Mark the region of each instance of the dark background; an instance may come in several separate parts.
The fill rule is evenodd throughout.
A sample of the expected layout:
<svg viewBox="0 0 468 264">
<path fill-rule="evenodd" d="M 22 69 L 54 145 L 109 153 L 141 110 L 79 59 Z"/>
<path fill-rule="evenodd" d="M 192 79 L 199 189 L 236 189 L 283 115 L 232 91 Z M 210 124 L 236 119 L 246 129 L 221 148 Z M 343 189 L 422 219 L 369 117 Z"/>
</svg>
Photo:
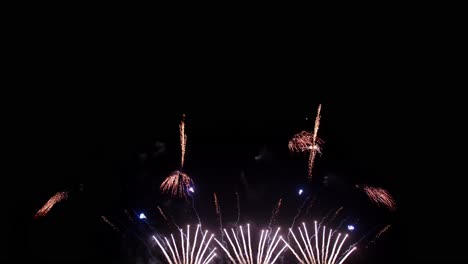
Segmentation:
<svg viewBox="0 0 468 264">
<path fill-rule="evenodd" d="M 79 25 L 61 26 L 55 20 L 45 24 L 29 24 L 20 32 L 23 38 L 13 40 L 20 52 L 9 68 L 16 71 L 13 86 L 18 93 L 6 105 L 11 117 L 13 170 L 4 187 L 9 200 L 5 227 L 7 231 L 7 258 L 44 262 L 133 262 L 150 257 L 138 237 L 154 230 L 137 222 L 130 227 L 126 236 L 114 232 L 100 220 L 101 214 L 122 222 L 124 207 L 135 213 L 143 211 L 155 219 L 151 224 L 167 233 L 160 225 L 155 206 L 184 206 L 167 203 L 156 190 L 164 177 L 179 165 L 178 126 L 182 112 L 187 114 L 188 147 L 185 168 L 197 183 L 196 204 L 203 221 L 216 228 L 212 197 L 216 190 L 226 223 L 235 221 L 235 190 L 241 194 L 242 219 L 261 225 L 268 221 L 271 211 L 280 196 L 285 202 L 277 221 L 287 225 L 301 203 L 296 194 L 297 188 L 305 185 L 306 159 L 287 153 L 287 142 L 293 134 L 306 129 L 310 131 L 318 102 L 323 104 L 321 136 L 325 141 L 323 157 L 317 159 L 316 178 L 307 191 L 320 193 L 317 209 L 310 217 L 322 217 L 330 209 L 345 203 L 347 217 L 359 220 L 358 228 L 370 230 L 377 224 L 392 223 L 392 228 L 372 248 L 360 251 L 352 261 L 360 263 L 392 263 L 409 260 L 422 262 L 461 260 L 463 243 L 457 241 L 464 236 L 462 170 L 454 169 L 462 163 L 462 134 L 464 98 L 455 94 L 447 96 L 445 88 L 455 86 L 454 76 L 459 71 L 449 59 L 455 56 L 450 49 L 436 45 L 440 39 L 452 40 L 450 32 L 436 30 L 429 24 L 356 23 L 344 24 L 317 33 L 317 40 L 291 27 L 226 34 L 231 30 L 216 31 L 216 39 L 211 32 L 186 33 L 186 39 L 149 37 L 142 29 L 121 27 L 113 31 L 97 24 L 92 30 L 79 31 Z M 396 198 L 400 210 L 391 214 L 375 209 L 351 185 L 365 183 L 386 187 Z M 70 199 L 55 206 L 45 218 L 33 222 L 33 214 L 56 192 L 64 189 L 70 190 Z M 154 157 L 156 141 L 164 142 L 166 149 L 165 155 Z M 247 178 L 252 191 L 245 191 L 239 179 L 242 171 Z M 181 35 L 163 27 L 156 35 Z M 333 180 L 327 188 L 322 185 L 325 175 Z M 259 152 L 266 154 L 264 160 L 254 161 Z"/>
</svg>

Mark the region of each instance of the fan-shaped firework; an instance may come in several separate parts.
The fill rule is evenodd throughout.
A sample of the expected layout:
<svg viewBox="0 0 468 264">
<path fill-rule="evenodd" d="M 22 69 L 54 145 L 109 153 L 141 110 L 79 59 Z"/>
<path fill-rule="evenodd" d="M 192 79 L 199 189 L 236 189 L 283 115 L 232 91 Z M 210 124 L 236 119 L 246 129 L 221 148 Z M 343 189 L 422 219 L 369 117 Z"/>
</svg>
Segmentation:
<svg viewBox="0 0 468 264">
<path fill-rule="evenodd" d="M 210 253 L 206 254 L 210 244 L 214 236 L 213 234 L 207 239 L 208 231 L 202 232 L 200 224 L 197 227 L 194 237 L 193 241 L 190 241 L 190 227 L 188 224 L 186 235 L 181 228 L 180 231 L 180 247 L 178 247 L 175 240 L 173 235 L 171 233 L 172 246 L 170 242 L 165 236 L 164 239 L 153 237 L 159 247 L 164 255 L 169 264 L 205 264 L 210 263 L 212 259 L 216 256 L 215 252 L 216 248 L 210 249 Z M 198 236 L 199 232 L 202 236 L 201 243 L 198 243 Z M 167 249 L 169 249 L 171 256 L 169 256 Z M 178 253 L 181 252 L 182 256 Z"/>
<path fill-rule="evenodd" d="M 303 223 L 303 231 L 299 226 L 298 230 L 302 239 L 302 243 L 299 242 L 292 229 L 289 230 L 293 237 L 299 250 L 298 254 L 287 242 L 282 239 L 286 244 L 286 245 L 292 252 L 298 261 L 302 264 L 336 264 L 334 263 L 342 264 L 356 248 L 354 246 L 341 255 L 340 254 L 341 249 L 347 237 L 346 234 L 340 242 L 341 233 L 334 239 L 332 250 L 330 252 L 330 243 L 332 240 L 334 234 L 330 228 L 327 236 L 325 227 L 324 225 L 321 240 L 319 231 L 317 228 L 317 223 L 315 220 L 315 233 L 313 236 L 309 236 L 305 223 Z M 338 242 L 339 244 L 337 249 Z"/>
<path fill-rule="evenodd" d="M 63 200 L 68 198 L 68 193 L 65 191 L 61 191 L 63 192 L 58 192 L 48 200 L 40 210 L 35 214 L 34 218 L 42 217 L 48 214 L 48 213 L 55 204 Z"/>
<path fill-rule="evenodd" d="M 221 247 L 227 255 L 233 264 L 273 264 L 278 258 L 287 246 L 283 246 L 280 250 L 275 251 L 282 237 L 278 235 L 280 228 L 278 228 L 274 235 L 272 240 L 268 239 L 271 232 L 270 230 L 262 230 L 261 233 L 257 249 L 256 260 L 254 263 L 254 255 L 252 248 L 250 228 L 249 224 L 247 224 L 247 233 L 245 236 L 241 225 L 239 228 L 240 234 L 242 239 L 240 244 L 240 239 L 232 227 L 231 229 L 233 240 L 226 229 L 223 230 L 228 239 L 234 256 L 230 252 L 223 244 L 215 238 L 215 240 Z M 234 245 L 233 238 L 235 242 Z"/>
<path fill-rule="evenodd" d="M 378 206 L 383 205 L 388 208 L 388 209 L 393 211 L 396 210 L 396 203 L 391 194 L 386 190 L 378 187 L 365 186 L 361 188 L 363 189 L 363 190 L 369 198 L 372 201 Z"/>
<path fill-rule="evenodd" d="M 189 190 L 192 185 L 193 187 L 193 181 L 188 175 L 184 173 L 179 171 L 175 171 L 164 180 L 160 187 L 161 192 L 166 193 L 167 193 L 173 197 L 175 197 L 186 198 Z"/>
</svg>

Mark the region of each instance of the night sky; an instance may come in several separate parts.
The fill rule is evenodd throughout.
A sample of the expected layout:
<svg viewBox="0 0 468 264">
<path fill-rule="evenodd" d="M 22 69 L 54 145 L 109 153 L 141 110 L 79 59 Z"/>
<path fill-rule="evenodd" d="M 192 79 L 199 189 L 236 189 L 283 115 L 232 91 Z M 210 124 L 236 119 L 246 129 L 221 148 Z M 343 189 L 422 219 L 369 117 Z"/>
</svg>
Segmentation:
<svg viewBox="0 0 468 264">
<path fill-rule="evenodd" d="M 437 110 L 439 93 L 409 93 L 407 88 L 442 84 L 445 77 L 434 75 L 430 66 L 418 67 L 413 62 L 433 62 L 421 54 L 409 52 L 417 45 L 403 47 L 397 39 L 379 34 L 364 46 L 354 43 L 364 37 L 358 33 L 346 35 L 343 27 L 343 38 L 354 44 L 343 46 L 338 42 L 324 40 L 317 49 L 307 49 L 307 42 L 299 37 L 289 37 L 290 42 L 302 44 L 278 53 L 279 44 L 234 42 L 235 49 L 226 48 L 227 37 L 201 50 L 168 41 L 165 48 L 144 52 L 139 49 L 119 55 L 121 44 L 108 41 L 91 44 L 86 38 L 75 41 L 69 35 L 54 45 L 38 45 L 26 51 L 29 69 L 38 69 L 18 80 L 19 86 L 59 88 L 55 91 L 38 90 L 17 96 L 18 102 L 10 110 L 18 116 L 12 118 L 14 167 L 11 182 L 3 186 L 13 203 L 8 203 L 6 221 L 7 259 L 47 263 L 147 263 L 161 257 L 150 237 L 156 232 L 167 234 L 175 231 L 168 227 L 157 211 L 157 205 L 167 209 L 179 225 L 195 224 L 197 220 L 189 204 L 160 195 L 159 185 L 170 172 L 179 168 L 180 152 L 178 127 L 182 114 L 186 114 L 187 151 L 184 171 L 195 180 L 194 202 L 203 224 L 215 231 L 218 227 L 213 201 L 213 191 L 218 194 L 224 225 L 234 224 L 237 217 L 235 192 L 239 192 L 241 212 L 240 222 L 260 227 L 268 224 L 272 210 L 281 197 L 283 204 L 275 223 L 286 228 L 308 194 L 317 198 L 304 220 L 318 220 L 343 205 L 343 212 L 338 218 L 357 227 L 351 234 L 354 241 L 390 223 L 393 227 L 368 248 L 361 247 L 348 263 L 402 263 L 402 259 L 417 262 L 460 260 L 463 255 L 462 245 L 453 239 L 464 236 L 463 217 L 457 215 L 463 207 L 452 201 L 461 200 L 463 183 L 453 176 L 459 172 L 452 168 L 435 168 L 446 156 L 429 146 L 449 141 L 437 123 L 445 117 L 447 126 L 459 121 L 460 105 L 444 100 L 446 115 Z M 307 158 L 287 151 L 288 140 L 297 132 L 312 129 L 318 103 L 322 103 L 322 120 L 318 136 L 324 140 L 323 155 L 317 158 L 312 183 L 307 183 Z M 386 188 L 394 197 L 398 206 L 396 213 L 376 207 L 356 187 L 358 183 Z M 33 215 L 55 193 L 63 190 L 69 191 L 69 199 L 56 205 L 47 216 L 34 220 Z M 103 222 L 102 215 L 119 227 L 119 233 Z M 140 221 L 136 215 L 143 211 L 148 221 Z M 305 195 L 296 195 L 299 188 L 304 188 Z M 48 33 L 35 36 L 47 40 Z M 93 33 L 92 39 L 106 38 Z M 443 153 L 450 153 L 448 142 Z M 170 53 L 163 53 L 174 43 Z M 134 220 L 128 219 L 125 208 Z M 147 42 L 142 49 L 150 50 Z"/>
</svg>

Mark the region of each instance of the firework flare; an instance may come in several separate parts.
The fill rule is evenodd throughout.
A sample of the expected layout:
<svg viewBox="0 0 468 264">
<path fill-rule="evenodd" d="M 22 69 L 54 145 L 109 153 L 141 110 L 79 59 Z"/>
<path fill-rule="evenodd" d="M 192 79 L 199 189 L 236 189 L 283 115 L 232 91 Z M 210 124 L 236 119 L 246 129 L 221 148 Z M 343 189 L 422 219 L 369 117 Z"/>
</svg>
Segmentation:
<svg viewBox="0 0 468 264">
<path fill-rule="evenodd" d="M 396 203 L 392 196 L 387 190 L 381 188 L 375 187 L 366 186 L 362 187 L 362 189 L 366 194 L 372 202 L 373 202 L 378 206 L 380 207 L 382 205 L 389 209 L 389 210 L 394 211 L 397 209 Z"/>
<path fill-rule="evenodd" d="M 161 192 L 170 194 L 173 198 L 174 197 L 186 198 L 188 194 L 188 191 L 193 184 L 193 180 L 186 174 L 180 171 L 175 171 L 164 180 L 160 187 Z"/>
<path fill-rule="evenodd" d="M 355 251 L 356 247 L 351 248 L 342 254 L 340 254 L 341 249 L 348 236 L 346 234 L 340 241 L 341 234 L 340 232 L 336 238 L 333 238 L 334 234 L 331 229 L 327 232 L 325 225 L 321 233 L 317 227 L 317 223 L 315 220 L 315 233 L 311 236 L 309 236 L 305 222 L 302 230 L 299 226 L 298 228 L 302 242 L 301 244 L 290 227 L 289 231 L 292 235 L 297 246 L 295 251 L 286 241 L 282 239 L 286 245 L 301 264 L 333 264 L 337 263 L 340 264 L 344 263 L 351 253 Z M 334 240 L 333 245 L 331 249 L 331 241 Z M 321 239 L 320 236 L 322 232 Z"/>
<path fill-rule="evenodd" d="M 179 126 L 180 136 L 181 154 L 181 169 L 182 169 L 184 165 L 185 155 L 186 148 L 187 136 L 185 133 L 185 114 L 183 114 L 181 122 Z"/>
<path fill-rule="evenodd" d="M 176 243 L 174 236 L 171 234 L 172 245 L 167 237 L 164 237 L 164 239 L 153 237 L 169 264 L 206 264 L 211 262 L 216 255 L 215 251 L 216 247 L 212 249 L 209 246 L 214 236 L 213 234 L 207 239 L 208 231 L 202 232 L 201 229 L 201 225 L 197 225 L 193 241 L 190 240 L 190 226 L 187 224 L 187 231 L 185 235 L 183 230 L 179 228 L 180 236 L 179 247 Z M 200 233 L 202 237 L 200 243 L 198 243 L 198 234 Z M 206 254 L 209 248 L 210 253 Z M 181 252 L 181 255 L 178 253 Z"/>
<path fill-rule="evenodd" d="M 56 203 L 57 203 L 68 198 L 68 193 L 65 191 L 61 191 L 63 192 L 58 192 L 48 200 L 40 210 L 35 214 L 34 218 L 43 217 L 47 215 L 48 213 Z"/>
<path fill-rule="evenodd" d="M 254 263 L 254 256 L 252 248 L 251 233 L 249 224 L 247 224 L 247 233 L 245 236 L 242 226 L 239 226 L 240 236 L 236 234 L 233 228 L 231 227 L 232 237 L 226 229 L 223 230 L 228 239 L 231 250 L 230 251 L 228 246 L 223 246 L 223 243 L 219 241 L 215 238 L 215 240 L 221 247 L 232 263 L 237 264 L 273 264 L 288 246 L 284 245 L 280 250 L 278 246 L 283 237 L 278 235 L 280 228 L 277 229 L 271 241 L 267 242 L 270 230 L 262 230 L 261 233 L 257 249 L 256 260 Z M 234 256 L 230 253 L 233 252 Z M 234 245 L 233 239 L 235 241 Z"/>
</svg>

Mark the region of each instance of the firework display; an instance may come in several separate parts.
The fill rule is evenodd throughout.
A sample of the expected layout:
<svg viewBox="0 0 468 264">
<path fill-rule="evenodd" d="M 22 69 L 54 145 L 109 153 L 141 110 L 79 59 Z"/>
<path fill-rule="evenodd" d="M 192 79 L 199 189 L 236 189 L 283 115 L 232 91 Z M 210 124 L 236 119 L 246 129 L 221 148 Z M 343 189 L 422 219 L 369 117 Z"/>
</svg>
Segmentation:
<svg viewBox="0 0 468 264">
<path fill-rule="evenodd" d="M 314 168 L 314 162 L 317 155 L 322 155 L 324 141 L 318 137 L 321 117 L 321 104 L 319 104 L 316 113 L 313 132 L 302 131 L 294 135 L 288 142 L 288 148 L 281 142 L 285 152 L 307 153 L 307 175 L 305 171 L 305 156 L 303 161 L 304 169 L 294 177 L 302 182 L 281 185 L 281 191 L 265 188 L 266 177 L 260 180 L 249 178 L 250 185 L 246 184 L 250 171 L 242 169 L 241 178 L 231 190 L 230 182 L 224 184 L 230 187 L 221 190 L 211 181 L 204 186 L 201 182 L 195 186 L 192 178 L 186 174 L 184 170 L 187 139 L 184 114 L 179 125 L 180 153 L 180 168 L 167 175 L 168 170 L 161 169 L 164 174 L 153 178 L 151 202 L 145 199 L 146 205 L 136 204 L 129 204 L 130 211 L 124 208 L 126 224 L 121 219 L 104 212 L 98 214 L 108 230 L 113 229 L 115 235 L 126 235 L 127 229 L 137 226 L 132 232 L 145 247 L 157 263 L 182 264 L 197 264 L 220 263 L 247 264 L 299 263 L 304 264 L 343 264 L 354 258 L 357 247 L 363 248 L 361 241 L 370 234 L 375 235 L 372 243 L 390 228 L 392 224 L 388 224 L 382 229 L 381 222 L 373 226 L 373 231 L 362 236 L 361 230 L 370 228 L 363 225 L 360 216 L 353 213 L 354 208 L 337 197 L 339 192 L 321 194 L 322 189 L 331 188 L 338 180 L 333 183 L 320 185 L 311 182 Z M 341 185 L 353 191 L 353 195 L 367 198 L 363 200 L 373 210 L 383 211 L 378 207 L 384 207 L 393 212 L 397 210 L 396 201 L 388 191 L 382 188 L 346 182 Z M 44 217 L 56 203 L 68 198 L 68 192 L 57 192 L 33 217 Z M 340 200 L 330 204 L 322 204 L 324 194 L 330 200 Z M 198 224 L 191 233 L 191 225 L 181 228 L 177 225 L 196 224 L 195 215 L 198 220 Z M 320 222 L 314 221 L 313 232 L 308 228 L 306 223 L 322 218 Z M 175 160 L 176 167 L 170 163 L 169 169 L 177 167 L 179 160 L 177 151 Z M 270 192 L 270 204 L 266 204 L 265 193 Z M 197 180 L 200 175 L 194 171 L 190 173 Z M 169 237 L 162 235 L 163 230 L 168 230 Z M 226 197 L 232 197 L 231 207 L 229 204 Z M 260 162 L 252 161 L 257 166 L 264 166 Z M 260 221 L 266 224 L 263 226 L 255 226 Z M 197 138 L 191 136 L 191 142 L 196 142 Z M 216 232 L 208 233 L 207 227 Z M 238 223 L 252 223 L 243 225 Z"/>
</svg>

